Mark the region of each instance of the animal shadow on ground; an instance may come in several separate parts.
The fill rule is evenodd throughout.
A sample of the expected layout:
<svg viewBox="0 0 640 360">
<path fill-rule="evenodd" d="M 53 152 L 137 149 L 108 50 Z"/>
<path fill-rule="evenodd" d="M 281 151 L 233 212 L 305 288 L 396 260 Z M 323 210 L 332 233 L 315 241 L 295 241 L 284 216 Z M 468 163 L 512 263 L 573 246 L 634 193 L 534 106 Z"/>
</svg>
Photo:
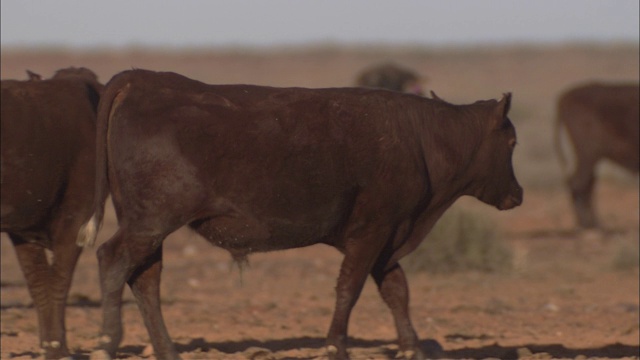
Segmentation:
<svg viewBox="0 0 640 360">
<path fill-rule="evenodd" d="M 547 354 L 546 358 L 575 358 L 581 356 L 588 358 L 615 358 L 636 357 L 640 356 L 640 347 L 618 343 L 595 348 L 568 348 L 560 344 L 526 344 L 519 346 L 502 346 L 495 344 L 475 348 L 471 347 L 453 350 L 443 351 L 436 340 L 421 340 L 421 347 L 427 354 L 431 354 L 430 358 L 441 359 L 484 359 L 488 358 L 507 359 L 518 359 L 526 355 L 521 352 L 526 351 L 530 354 Z M 321 349 L 324 348 L 326 339 L 322 337 L 299 337 L 295 338 L 269 340 L 265 341 L 249 340 L 222 342 L 208 342 L 202 338 L 191 339 L 187 344 L 178 342 L 176 346 L 179 353 L 199 352 L 206 357 L 209 351 L 222 354 L 217 356 L 236 354 L 255 348 L 265 349 L 273 353 L 288 350 L 306 348 L 319 350 L 317 354 L 309 357 L 303 356 L 295 356 L 290 359 L 313 359 L 322 353 Z M 382 354 L 388 359 L 394 359 L 398 351 L 388 347 L 396 342 L 391 341 L 350 338 L 349 343 L 349 348 L 377 348 L 384 347 Z M 138 356 L 144 351 L 145 345 L 129 345 L 120 348 L 118 352 L 118 359 L 124 359 Z M 74 355 L 77 360 L 87 360 L 89 351 Z"/>
<path fill-rule="evenodd" d="M 101 308 L 101 301 L 97 301 L 83 295 L 72 294 L 69 298 L 66 307 L 91 308 Z M 32 309 L 34 306 L 32 301 L 27 303 L 8 303 L 0 306 L 0 310 L 17 309 Z M 133 303 L 133 301 L 129 300 L 123 300 L 123 304 Z M 4 283 L 2 286 L 5 287 Z"/>
<path fill-rule="evenodd" d="M 568 348 L 560 344 L 534 344 L 518 346 L 502 346 L 495 344 L 477 348 L 465 348 L 456 350 L 444 351 L 441 358 L 454 359 L 482 359 L 486 358 L 515 359 L 522 358 L 524 354 L 520 353 L 524 349 L 533 354 L 547 354 L 552 358 L 568 358 L 573 359 L 579 356 L 583 356 L 587 358 L 614 358 L 637 357 L 640 355 L 640 347 L 636 346 L 617 343 L 596 348 Z"/>
</svg>

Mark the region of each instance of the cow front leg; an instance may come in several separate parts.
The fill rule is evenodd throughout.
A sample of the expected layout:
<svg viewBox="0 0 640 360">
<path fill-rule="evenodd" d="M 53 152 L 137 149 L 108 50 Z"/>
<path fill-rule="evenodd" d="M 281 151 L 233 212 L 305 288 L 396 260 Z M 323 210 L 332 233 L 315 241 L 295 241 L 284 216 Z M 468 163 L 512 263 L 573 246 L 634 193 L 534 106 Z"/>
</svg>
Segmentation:
<svg viewBox="0 0 640 360">
<path fill-rule="evenodd" d="M 348 239 L 344 251 L 345 256 L 341 266 L 336 288 L 336 304 L 327 339 L 327 352 L 330 360 L 342 360 L 349 359 L 347 351 L 347 334 L 349 317 L 353 308 L 359 297 L 367 277 L 373 266 L 382 248 L 388 239 L 390 232 L 386 229 L 369 229 L 369 235 Z"/>
<path fill-rule="evenodd" d="M 397 263 L 387 270 L 381 267 L 375 267 L 371 273 L 377 285 L 382 298 L 391 311 L 395 324 L 398 336 L 400 355 L 407 359 L 413 359 L 420 360 L 425 358 L 423 353 L 420 348 L 418 338 L 410 320 L 409 311 L 409 292 L 406 277 L 400 265 Z"/>
<path fill-rule="evenodd" d="M 162 244 L 144 265 L 140 268 L 136 270 L 128 282 L 136 299 L 151 340 L 154 350 L 156 358 L 161 359 L 178 359 L 180 358 L 170 337 L 166 328 L 161 311 L 160 292 L 160 283 L 162 264 Z"/>
<path fill-rule="evenodd" d="M 45 359 L 59 359 L 67 357 L 69 354 L 66 344 L 64 330 L 64 309 L 61 314 L 56 313 L 59 309 L 54 306 L 51 295 L 51 290 L 52 272 L 43 247 L 37 244 L 28 242 L 20 236 L 15 234 L 9 234 L 15 249 L 18 260 L 26 280 L 28 289 L 34 304 L 37 313 L 39 332 L 40 345 L 44 352 Z"/>
</svg>

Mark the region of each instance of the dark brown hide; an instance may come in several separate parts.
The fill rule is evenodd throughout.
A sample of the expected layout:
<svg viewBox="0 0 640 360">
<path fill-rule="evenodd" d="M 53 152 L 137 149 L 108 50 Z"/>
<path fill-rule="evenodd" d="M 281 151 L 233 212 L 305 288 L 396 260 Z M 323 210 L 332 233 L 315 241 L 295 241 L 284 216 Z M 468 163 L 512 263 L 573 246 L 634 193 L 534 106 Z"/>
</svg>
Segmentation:
<svg viewBox="0 0 640 360">
<path fill-rule="evenodd" d="M 421 78 L 415 72 L 392 63 L 386 63 L 379 65 L 373 66 L 364 70 L 357 78 L 355 85 L 361 87 L 385 89 L 394 91 L 411 93 L 419 95 L 423 95 L 421 83 Z"/>
<path fill-rule="evenodd" d="M 294 248 L 320 243 L 331 245 L 345 254 L 337 285 L 336 307 L 327 340 L 330 359 L 346 359 L 347 320 L 369 273 L 374 279 L 394 316 L 403 353 L 422 357 L 418 339 L 408 316 L 408 284 L 398 261 L 418 245 L 442 213 L 461 195 L 470 195 L 500 209 L 509 209 L 522 203 L 522 191 L 513 173 L 511 159 L 516 134 L 507 114 L 511 97 L 460 106 L 395 92 L 358 88 L 328 89 L 278 88 L 243 85 L 207 85 L 175 74 L 133 70 L 116 75 L 107 86 L 99 107 L 97 188 L 111 192 L 120 227 L 117 233 L 98 249 L 104 310 L 103 342 L 99 355 L 114 355 L 122 338 L 121 295 L 127 281 L 138 301 L 157 357 L 163 359 L 179 358 L 164 325 L 160 309 L 159 288 L 163 238 L 185 224 L 219 247 L 229 250 L 237 260 L 252 252 Z M 91 228 L 102 219 L 103 202 L 97 202 Z"/>
<path fill-rule="evenodd" d="M 82 248 L 75 244 L 80 226 L 93 212 L 95 180 L 95 126 L 97 106 L 102 85 L 98 84 L 95 75 L 86 69 L 63 69 L 51 79 L 45 80 L 31 76 L 29 81 L 2 80 L 1 90 L 1 231 L 8 233 L 14 245 L 38 314 L 40 338 L 47 359 L 61 358 L 69 355 L 65 338 L 64 310 L 74 267 Z M 53 260 L 49 265 L 44 249 L 52 250 Z M 91 76 L 78 76 L 79 71 Z"/>
<path fill-rule="evenodd" d="M 575 169 L 568 179 L 567 183 L 570 190 L 578 225 L 585 228 L 597 227 L 598 223 L 593 206 L 593 190 L 595 182 L 595 167 L 600 160 L 608 159 L 637 174 L 640 166 L 640 147 L 639 143 L 640 133 L 640 88 L 638 84 L 603 84 L 593 83 L 574 88 L 562 94 L 558 101 L 557 112 L 556 141 L 558 151 L 562 164 L 566 163 L 562 155 L 560 143 L 560 127 L 566 128 L 575 153 Z"/>
</svg>

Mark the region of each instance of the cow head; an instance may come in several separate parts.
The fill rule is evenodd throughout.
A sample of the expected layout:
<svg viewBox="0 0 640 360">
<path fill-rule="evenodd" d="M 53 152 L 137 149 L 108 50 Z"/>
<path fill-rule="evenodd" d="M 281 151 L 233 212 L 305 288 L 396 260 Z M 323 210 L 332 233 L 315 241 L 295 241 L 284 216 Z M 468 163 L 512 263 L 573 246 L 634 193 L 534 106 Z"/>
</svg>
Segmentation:
<svg viewBox="0 0 640 360">
<path fill-rule="evenodd" d="M 515 176 L 512 163 L 512 156 L 516 143 L 516 136 L 515 129 L 507 115 L 510 108 L 511 94 L 507 93 L 499 102 L 492 101 L 488 103 L 491 108 L 489 112 L 489 118 L 485 123 L 485 136 L 476 154 L 472 172 L 475 180 L 471 190 L 473 195 L 480 200 L 501 210 L 511 209 L 521 204 L 523 197 L 523 190 Z"/>
</svg>

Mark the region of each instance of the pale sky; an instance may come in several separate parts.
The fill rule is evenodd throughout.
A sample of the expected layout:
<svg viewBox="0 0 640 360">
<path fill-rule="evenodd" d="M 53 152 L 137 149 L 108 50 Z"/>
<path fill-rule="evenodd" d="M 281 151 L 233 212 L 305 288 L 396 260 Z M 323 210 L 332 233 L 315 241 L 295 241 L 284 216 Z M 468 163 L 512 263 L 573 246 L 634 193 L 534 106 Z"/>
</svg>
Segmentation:
<svg viewBox="0 0 640 360">
<path fill-rule="evenodd" d="M 639 0 L 341 0 L 169 0 L 51 0 L 1 0 L 1 46 L 6 47 L 64 46 L 78 48 L 145 46 L 150 47 L 178 47 L 253 46 L 333 44 L 380 44 L 453 46 L 504 43 L 621 42 L 639 42 Z"/>
</svg>

